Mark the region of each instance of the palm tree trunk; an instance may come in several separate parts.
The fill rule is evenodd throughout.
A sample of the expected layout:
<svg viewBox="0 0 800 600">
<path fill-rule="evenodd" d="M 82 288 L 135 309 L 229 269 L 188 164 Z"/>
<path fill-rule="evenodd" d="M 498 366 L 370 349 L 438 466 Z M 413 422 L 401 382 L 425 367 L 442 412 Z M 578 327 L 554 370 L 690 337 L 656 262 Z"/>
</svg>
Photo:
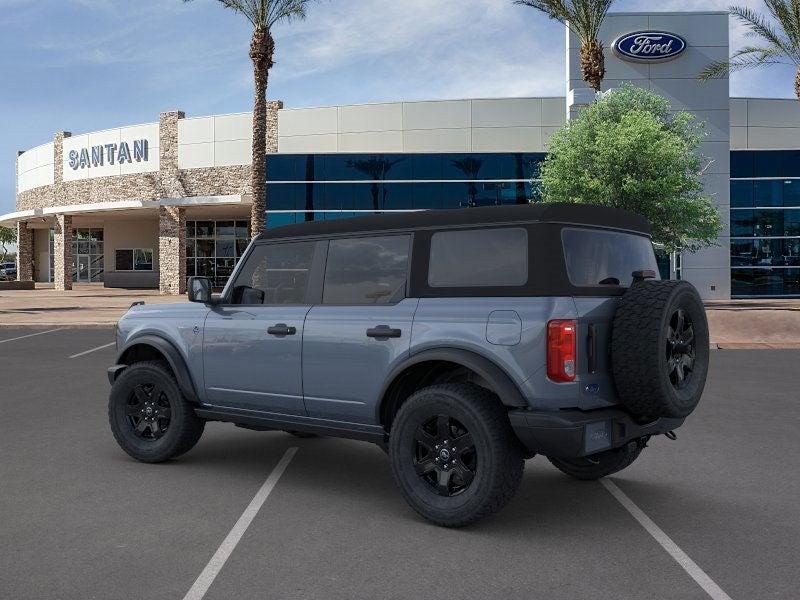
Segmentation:
<svg viewBox="0 0 800 600">
<path fill-rule="evenodd" d="M 253 34 L 251 43 L 250 56 L 253 61 L 255 92 L 253 115 L 253 129 L 251 183 L 252 192 L 251 223 L 251 236 L 255 237 L 265 229 L 266 219 L 266 115 L 266 95 L 269 71 L 273 64 L 272 60 L 274 52 L 274 41 L 269 31 L 256 29 Z"/>
<path fill-rule="evenodd" d="M 605 74 L 603 46 L 596 39 L 582 44 L 580 51 L 581 70 L 583 78 L 589 85 L 593 89 L 598 93 L 601 89 L 601 84 Z"/>
<path fill-rule="evenodd" d="M 798 68 L 795 80 L 795 92 L 798 99 L 800 100 L 800 68 Z"/>
</svg>

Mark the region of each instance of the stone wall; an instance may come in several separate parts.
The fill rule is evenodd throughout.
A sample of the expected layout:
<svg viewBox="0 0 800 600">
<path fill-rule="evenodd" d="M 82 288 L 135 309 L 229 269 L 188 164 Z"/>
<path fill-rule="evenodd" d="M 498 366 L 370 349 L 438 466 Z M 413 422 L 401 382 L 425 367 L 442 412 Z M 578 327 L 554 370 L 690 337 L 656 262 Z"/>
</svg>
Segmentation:
<svg viewBox="0 0 800 600">
<path fill-rule="evenodd" d="M 179 207 L 159 206 L 159 289 L 162 294 L 183 294 L 186 290 L 186 228 L 185 209 Z"/>
<path fill-rule="evenodd" d="M 55 220 L 54 235 L 54 281 L 55 289 L 60 291 L 71 290 L 73 285 L 72 276 L 72 269 L 73 265 L 72 252 L 73 246 L 72 242 L 73 238 L 72 217 L 69 215 L 57 215 Z"/>
<path fill-rule="evenodd" d="M 27 226 L 24 222 L 17 223 L 17 281 L 33 281 L 33 263 L 34 249 L 33 230 Z"/>
</svg>

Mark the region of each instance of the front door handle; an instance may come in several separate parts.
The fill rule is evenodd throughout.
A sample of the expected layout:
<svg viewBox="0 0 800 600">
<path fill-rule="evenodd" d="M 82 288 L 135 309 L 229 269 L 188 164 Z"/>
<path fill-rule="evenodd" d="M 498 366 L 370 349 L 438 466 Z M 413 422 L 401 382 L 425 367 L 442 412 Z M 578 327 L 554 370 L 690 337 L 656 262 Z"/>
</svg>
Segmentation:
<svg viewBox="0 0 800 600">
<path fill-rule="evenodd" d="M 268 327 L 267 332 L 268 334 L 277 336 L 296 335 L 296 327 L 287 325 L 283 323 L 281 323 Z"/>
<path fill-rule="evenodd" d="M 366 333 L 367 337 L 382 339 L 391 338 L 400 338 L 402 334 L 401 329 L 392 328 L 386 325 L 380 325 L 373 328 L 367 329 Z"/>
</svg>

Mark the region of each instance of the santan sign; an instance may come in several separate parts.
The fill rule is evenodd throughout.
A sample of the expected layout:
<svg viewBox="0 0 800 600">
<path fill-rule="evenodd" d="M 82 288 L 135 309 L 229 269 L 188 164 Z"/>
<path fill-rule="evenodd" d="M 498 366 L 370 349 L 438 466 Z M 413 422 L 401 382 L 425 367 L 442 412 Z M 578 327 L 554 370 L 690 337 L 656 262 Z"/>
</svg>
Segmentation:
<svg viewBox="0 0 800 600">
<path fill-rule="evenodd" d="M 68 155 L 68 164 L 74 170 L 102 166 L 106 163 L 110 165 L 137 162 L 147 162 L 149 158 L 148 140 L 144 139 L 134 140 L 130 143 L 123 141 L 118 144 L 112 143 L 85 148 L 79 150 L 71 150 Z"/>
<path fill-rule="evenodd" d="M 685 51 L 687 44 L 683 38 L 675 34 L 655 31 L 646 31 L 626 34 L 616 39 L 613 44 L 613 50 L 619 57 L 629 61 L 642 62 L 656 62 L 674 59 Z"/>
</svg>

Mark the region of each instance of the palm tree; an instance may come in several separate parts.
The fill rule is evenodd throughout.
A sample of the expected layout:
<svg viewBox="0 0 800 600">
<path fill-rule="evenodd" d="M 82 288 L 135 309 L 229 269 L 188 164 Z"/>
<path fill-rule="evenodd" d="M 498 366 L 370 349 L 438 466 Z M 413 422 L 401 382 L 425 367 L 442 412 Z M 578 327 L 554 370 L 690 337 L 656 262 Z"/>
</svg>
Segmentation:
<svg viewBox="0 0 800 600">
<path fill-rule="evenodd" d="M 566 25 L 570 30 L 581 42 L 580 54 L 582 78 L 596 93 L 600 91 L 602 81 L 605 75 L 604 56 L 602 43 L 598 38 L 600 28 L 614 0 L 514 0 L 515 4 L 529 6 L 545 13 L 549 18 L 554 19 Z"/>
<path fill-rule="evenodd" d="M 800 100 L 800 0 L 764 0 L 771 20 L 747 7 L 732 6 L 729 12 L 745 25 L 749 37 L 758 38 L 761 45 L 747 46 L 736 51 L 728 61 L 715 61 L 708 66 L 698 75 L 701 80 L 723 77 L 733 71 L 775 64 L 790 64 L 796 67 L 795 90 L 796 96 Z"/>
<path fill-rule="evenodd" d="M 253 237 L 262 232 L 265 226 L 266 194 L 266 95 L 269 71 L 274 64 L 273 60 L 275 47 L 272 31 L 273 26 L 281 22 L 305 18 L 307 5 L 314 0 L 217 0 L 226 8 L 234 10 L 242 15 L 249 21 L 253 28 L 249 55 L 253 63 L 255 91 L 253 118 L 252 165 L 252 187 L 253 201 L 251 211 L 251 233 Z"/>
</svg>

